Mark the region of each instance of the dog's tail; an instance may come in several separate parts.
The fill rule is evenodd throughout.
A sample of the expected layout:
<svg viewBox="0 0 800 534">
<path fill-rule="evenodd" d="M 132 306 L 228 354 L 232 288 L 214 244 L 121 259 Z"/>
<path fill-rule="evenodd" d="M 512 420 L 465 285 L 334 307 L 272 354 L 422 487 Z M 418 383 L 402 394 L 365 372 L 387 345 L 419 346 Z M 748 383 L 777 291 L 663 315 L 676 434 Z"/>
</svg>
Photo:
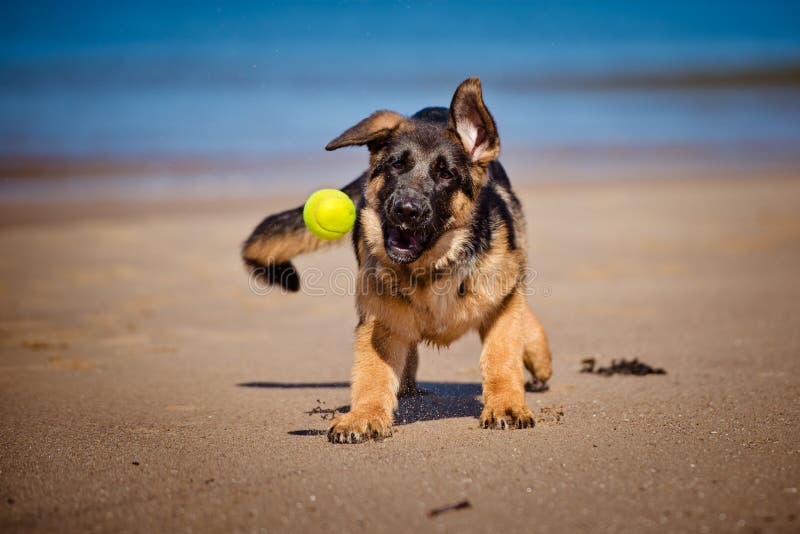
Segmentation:
<svg viewBox="0 0 800 534">
<path fill-rule="evenodd" d="M 291 260 L 296 256 L 340 243 L 342 240 L 323 240 L 313 235 L 305 226 L 303 219 L 303 206 L 268 216 L 255 228 L 242 246 L 241 253 L 242 257 L 251 277 L 255 277 L 260 283 L 278 285 L 289 291 L 296 292 L 300 287 L 300 278 Z M 362 189 L 367 172 L 341 189 L 345 193 L 357 204 L 362 194 Z"/>
</svg>

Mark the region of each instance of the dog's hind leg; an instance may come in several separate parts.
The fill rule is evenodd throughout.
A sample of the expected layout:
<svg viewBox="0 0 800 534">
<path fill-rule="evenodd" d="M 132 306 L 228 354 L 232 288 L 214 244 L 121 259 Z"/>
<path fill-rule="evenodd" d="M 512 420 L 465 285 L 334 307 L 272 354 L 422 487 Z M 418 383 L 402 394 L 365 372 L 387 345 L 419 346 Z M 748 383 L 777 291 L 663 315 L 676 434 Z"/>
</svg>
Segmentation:
<svg viewBox="0 0 800 534">
<path fill-rule="evenodd" d="M 425 392 L 417 387 L 416 378 L 419 357 L 417 347 L 415 346 L 409 350 L 398 393 L 398 397 L 413 396 L 424 394 Z"/>
<path fill-rule="evenodd" d="M 533 376 L 535 380 L 541 383 L 545 383 L 550 378 L 552 373 L 551 362 L 551 354 L 546 334 L 541 324 L 529 306 L 525 305 L 523 313 L 523 319 L 522 323 L 524 342 L 523 363 Z"/>
</svg>

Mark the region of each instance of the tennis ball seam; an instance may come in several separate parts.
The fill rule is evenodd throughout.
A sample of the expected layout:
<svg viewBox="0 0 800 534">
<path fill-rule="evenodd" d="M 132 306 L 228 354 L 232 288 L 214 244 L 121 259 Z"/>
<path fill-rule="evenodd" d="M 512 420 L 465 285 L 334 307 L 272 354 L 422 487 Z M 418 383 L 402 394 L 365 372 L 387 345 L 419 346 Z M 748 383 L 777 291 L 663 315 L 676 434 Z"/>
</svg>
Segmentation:
<svg viewBox="0 0 800 534">
<path fill-rule="evenodd" d="M 340 198 L 332 196 L 321 199 L 318 202 L 314 213 L 314 217 L 317 223 L 322 229 L 335 233 L 346 234 L 352 227 L 352 223 L 348 224 L 349 228 L 345 230 L 338 228 L 329 226 L 332 221 L 329 219 L 319 217 L 321 208 L 322 209 L 325 202 L 335 202 L 338 204 L 337 211 L 341 211 L 342 219 L 345 215 L 349 219 L 352 215 L 354 216 L 353 210 Z"/>
</svg>

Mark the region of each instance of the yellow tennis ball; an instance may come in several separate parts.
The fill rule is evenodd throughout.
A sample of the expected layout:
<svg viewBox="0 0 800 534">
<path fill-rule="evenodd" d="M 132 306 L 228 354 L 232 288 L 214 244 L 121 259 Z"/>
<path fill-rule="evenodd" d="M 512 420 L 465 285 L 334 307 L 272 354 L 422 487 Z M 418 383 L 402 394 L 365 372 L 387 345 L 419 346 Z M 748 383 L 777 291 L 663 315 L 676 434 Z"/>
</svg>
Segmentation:
<svg viewBox="0 0 800 534">
<path fill-rule="evenodd" d="M 356 217 L 355 207 L 351 199 L 342 191 L 334 189 L 322 189 L 313 193 L 306 201 L 303 212 L 303 218 L 306 226 L 314 235 L 322 239 L 331 240 L 343 237 L 354 225 Z"/>
</svg>

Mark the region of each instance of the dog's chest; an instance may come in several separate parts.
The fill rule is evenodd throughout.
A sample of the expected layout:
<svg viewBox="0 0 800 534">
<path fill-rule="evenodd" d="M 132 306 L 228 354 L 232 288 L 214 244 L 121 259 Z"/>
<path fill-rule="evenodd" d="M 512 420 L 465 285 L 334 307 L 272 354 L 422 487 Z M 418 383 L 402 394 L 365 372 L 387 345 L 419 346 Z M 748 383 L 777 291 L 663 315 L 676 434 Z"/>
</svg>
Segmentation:
<svg viewBox="0 0 800 534">
<path fill-rule="evenodd" d="M 421 291 L 419 297 L 412 300 L 412 306 L 417 316 L 417 322 L 423 333 L 429 333 L 433 335 L 440 335 L 456 326 L 459 322 L 457 310 L 459 298 L 455 292 L 451 291 L 444 293 L 428 289 Z"/>
<path fill-rule="evenodd" d="M 470 297 L 465 295 L 459 289 L 459 284 L 435 284 L 425 288 L 421 288 L 411 300 L 411 307 L 420 336 L 431 343 L 446 345 L 460 337 L 469 330 L 477 327 L 483 314 L 483 310 L 476 308 Z"/>
<path fill-rule="evenodd" d="M 360 286 L 357 297 L 359 310 L 364 314 L 373 316 L 399 334 L 417 341 L 423 341 L 442 346 L 448 345 L 470 330 L 478 328 L 497 304 L 474 282 L 474 273 L 468 272 L 461 273 L 455 272 L 447 276 L 437 275 L 432 278 L 426 275 L 415 279 L 393 270 L 379 268 L 364 271 L 359 279 L 364 285 Z"/>
</svg>

